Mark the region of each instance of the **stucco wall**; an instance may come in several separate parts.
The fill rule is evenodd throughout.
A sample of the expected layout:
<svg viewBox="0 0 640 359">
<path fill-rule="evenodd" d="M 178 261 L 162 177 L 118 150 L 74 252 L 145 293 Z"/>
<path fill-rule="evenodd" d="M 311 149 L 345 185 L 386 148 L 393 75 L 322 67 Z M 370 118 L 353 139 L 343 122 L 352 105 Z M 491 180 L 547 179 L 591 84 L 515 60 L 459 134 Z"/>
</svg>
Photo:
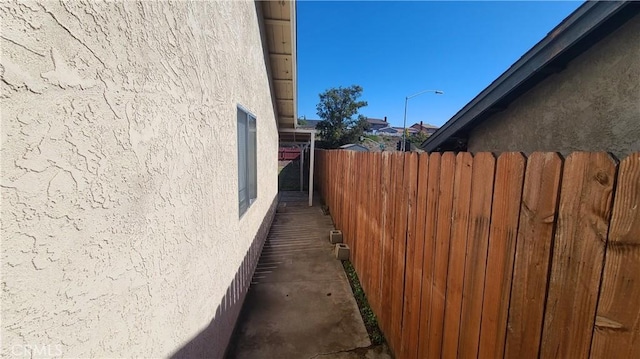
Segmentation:
<svg viewBox="0 0 640 359">
<path fill-rule="evenodd" d="M 240 267 L 248 252 L 256 252 L 252 243 L 277 193 L 277 133 L 255 5 L 247 1 L 85 3 L 44 1 L 27 3 L 1 2 L 2 39 L 0 98 L 2 121 L 2 356 L 131 357 L 170 356 L 212 324 L 218 308 L 230 306 L 240 299 L 243 288 L 231 284 L 239 272 L 248 277 L 251 266 Z M 236 111 L 237 103 L 250 110 L 258 118 L 258 199 L 240 220 L 238 214 Z"/>
<path fill-rule="evenodd" d="M 578 150 L 607 151 L 621 157 L 631 152 L 640 151 L 640 16 L 637 16 L 568 64 L 565 70 L 551 76 L 509 105 L 508 109 L 491 117 L 471 132 L 468 147 L 469 151 L 557 151 L 565 153 Z"/>
</svg>

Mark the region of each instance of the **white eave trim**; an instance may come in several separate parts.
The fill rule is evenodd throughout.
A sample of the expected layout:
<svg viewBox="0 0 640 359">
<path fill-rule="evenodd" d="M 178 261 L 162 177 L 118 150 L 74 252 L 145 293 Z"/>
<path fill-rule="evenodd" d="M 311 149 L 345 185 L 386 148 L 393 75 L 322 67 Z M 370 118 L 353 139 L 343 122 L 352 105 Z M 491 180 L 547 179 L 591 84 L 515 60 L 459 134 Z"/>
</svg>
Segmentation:
<svg viewBox="0 0 640 359">
<path fill-rule="evenodd" d="M 313 134 L 317 134 L 318 131 L 315 129 L 292 128 L 291 128 L 288 128 L 284 129 L 279 129 L 279 132 L 284 133 L 296 133 Z"/>
</svg>

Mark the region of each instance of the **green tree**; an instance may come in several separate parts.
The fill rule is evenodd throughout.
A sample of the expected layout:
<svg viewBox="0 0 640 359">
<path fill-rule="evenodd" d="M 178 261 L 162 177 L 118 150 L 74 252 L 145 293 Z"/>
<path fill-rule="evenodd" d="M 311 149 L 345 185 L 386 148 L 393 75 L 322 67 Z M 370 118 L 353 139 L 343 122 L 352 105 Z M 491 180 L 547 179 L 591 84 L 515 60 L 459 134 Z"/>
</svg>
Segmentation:
<svg viewBox="0 0 640 359">
<path fill-rule="evenodd" d="M 368 124 L 364 116 L 358 114 L 358 110 L 363 107 L 367 106 L 367 101 L 358 101 L 363 91 L 362 87 L 357 85 L 353 85 L 348 87 L 341 87 L 329 89 L 319 95 L 320 101 L 316 107 L 318 116 L 322 119 L 316 127 L 319 131 L 319 134 L 327 148 L 337 148 L 343 144 L 352 143 L 357 143 L 360 137 L 368 128 Z"/>
<path fill-rule="evenodd" d="M 407 133 L 407 139 L 412 143 L 418 147 L 425 141 L 427 140 L 429 136 L 425 133 L 424 132 L 420 132 L 412 135 L 408 135 Z"/>
</svg>

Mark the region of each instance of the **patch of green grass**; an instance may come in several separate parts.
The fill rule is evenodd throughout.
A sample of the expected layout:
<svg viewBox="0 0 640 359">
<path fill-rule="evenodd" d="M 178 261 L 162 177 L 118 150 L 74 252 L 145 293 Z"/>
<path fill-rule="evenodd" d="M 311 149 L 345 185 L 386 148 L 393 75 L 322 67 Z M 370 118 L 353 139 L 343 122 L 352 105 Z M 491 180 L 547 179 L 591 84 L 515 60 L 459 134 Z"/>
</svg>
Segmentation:
<svg viewBox="0 0 640 359">
<path fill-rule="evenodd" d="M 361 286 L 358 276 L 350 261 L 342 261 L 343 266 L 356 300 L 358 307 L 371 341 L 373 345 L 379 345 L 385 343 L 385 338 L 378 325 L 376 317 L 369 304 L 364 291 Z"/>
<path fill-rule="evenodd" d="M 380 142 L 381 139 L 380 136 L 376 135 L 366 135 L 364 136 L 376 142 Z"/>
</svg>

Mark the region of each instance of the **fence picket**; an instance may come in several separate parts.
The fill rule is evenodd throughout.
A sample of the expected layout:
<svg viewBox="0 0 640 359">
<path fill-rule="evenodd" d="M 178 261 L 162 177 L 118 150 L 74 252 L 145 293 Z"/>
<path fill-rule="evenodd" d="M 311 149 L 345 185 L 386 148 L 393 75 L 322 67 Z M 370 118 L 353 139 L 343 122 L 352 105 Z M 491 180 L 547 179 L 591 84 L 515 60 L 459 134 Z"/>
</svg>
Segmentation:
<svg viewBox="0 0 640 359">
<path fill-rule="evenodd" d="M 503 357 L 512 277 L 513 263 L 515 252 L 520 206 L 524 177 L 525 159 L 521 153 L 504 153 L 497 159 L 495 187 L 493 201 L 486 267 L 485 287 L 482 308 L 482 319 L 480 331 L 480 344 L 477 357 L 490 359 Z"/>
<path fill-rule="evenodd" d="M 440 170 L 440 154 L 429 155 L 423 154 L 424 162 L 428 163 L 420 179 L 419 189 L 422 193 L 419 205 L 419 216 L 423 222 L 420 238 L 422 239 L 423 245 L 418 247 L 416 255 L 422 259 L 416 263 L 416 268 L 421 278 L 415 284 L 419 293 L 419 297 L 418 302 L 420 315 L 414 319 L 415 331 L 413 335 L 417 337 L 416 348 L 411 348 L 413 356 L 419 358 L 424 357 L 422 351 L 426 349 L 426 332 L 428 332 L 428 327 L 430 311 L 428 304 L 431 289 L 430 280 L 433 268 L 433 232 L 435 224 L 436 211 Z"/>
<path fill-rule="evenodd" d="M 349 159 L 350 169 L 348 173 L 348 183 L 347 198 L 345 212 L 348 213 L 347 230 L 347 242 L 352 249 L 355 249 L 356 245 L 356 238 L 355 234 L 357 225 L 357 213 L 358 201 L 357 182 L 356 178 L 359 173 L 358 163 L 355 158 L 356 152 L 352 151 L 346 151 Z"/>
<path fill-rule="evenodd" d="M 396 155 L 402 164 L 396 176 L 397 180 L 395 189 L 396 193 L 394 216 L 395 222 L 393 236 L 393 247 L 392 276 L 391 283 L 392 287 L 391 306 L 391 327 L 390 346 L 399 352 L 401 345 L 402 317 L 404 300 L 405 257 L 406 253 L 407 227 L 407 221 L 410 207 L 416 200 L 411 198 L 411 192 L 415 193 L 416 172 L 417 162 L 415 153 L 406 154 L 400 153 Z"/>
<path fill-rule="evenodd" d="M 541 358 L 555 358 L 560 357 L 585 358 L 589 354 L 599 286 L 603 264 L 604 251 L 611 211 L 612 193 L 616 170 L 616 163 L 607 153 L 595 153 L 577 152 L 570 155 L 565 162 L 560 197 L 560 205 L 554 247 L 540 354 Z"/>
<path fill-rule="evenodd" d="M 484 290 L 489 234 L 495 170 L 495 159 L 492 153 L 480 153 L 475 155 L 472 177 L 471 200 L 469 218 L 469 225 L 464 276 L 463 297 L 461 310 L 460 329 L 458 348 L 458 355 L 464 358 L 472 358 L 477 356 L 482 312 L 482 301 Z"/>
<path fill-rule="evenodd" d="M 436 238 L 435 251 L 433 257 L 433 281 L 425 284 L 431 285 L 431 293 L 429 298 L 423 298 L 422 305 L 423 310 L 429 310 L 429 315 L 421 318 L 420 335 L 421 340 L 419 348 L 420 358 L 434 358 L 440 356 L 442 344 L 447 283 L 447 275 L 449 260 L 449 250 L 453 209 L 454 184 L 455 180 L 456 158 L 452 152 L 442 154 L 440 161 L 438 191 L 433 193 L 438 197 L 438 205 L 436 213 Z M 440 154 L 432 154 L 430 158 L 439 158 Z"/>
<path fill-rule="evenodd" d="M 470 153 L 459 153 L 456 158 L 456 164 L 454 188 L 454 205 L 453 209 L 449 259 L 443 337 L 441 353 L 443 358 L 457 358 L 458 341 L 460 329 L 460 316 L 463 292 L 463 288 L 469 216 L 469 208 L 471 192 L 473 162 L 473 158 Z"/>
<path fill-rule="evenodd" d="M 638 256 L 640 245 L 640 152 L 629 156 L 620 163 L 618 180 L 606 253 L 605 266 L 599 299 L 591 352 L 591 356 L 597 358 L 640 358 L 640 261 Z"/>
<path fill-rule="evenodd" d="M 372 215 L 371 196 L 372 189 L 359 183 L 358 185 L 362 190 L 364 195 L 363 202 L 363 209 L 364 219 L 362 223 L 361 233 L 362 239 L 361 249 L 359 254 L 363 274 L 364 273 L 370 273 L 370 261 L 367 260 L 367 256 L 372 250 L 370 230 L 371 231 L 373 224 L 371 216 Z M 370 164 L 372 157 L 365 154 L 363 154 L 362 159 L 364 166 L 364 172 L 363 172 L 365 183 L 369 184 L 373 188 L 371 168 Z M 364 292 L 366 293 L 370 291 L 370 277 L 365 277 L 361 282 Z"/>
<path fill-rule="evenodd" d="M 370 285 L 371 289 L 367 294 L 372 303 L 372 308 L 375 313 L 380 313 L 380 281 L 382 269 L 381 248 L 383 237 L 383 227 L 381 215 L 382 213 L 381 206 L 383 193 L 382 192 L 382 179 L 380 165 L 382 159 L 380 154 L 376 154 L 373 158 L 372 172 L 373 170 L 372 189 L 373 203 L 372 208 L 374 219 L 374 225 L 371 237 L 373 248 L 372 248 L 370 260 L 372 268 L 369 274 L 371 284 Z"/>
<path fill-rule="evenodd" d="M 538 357 L 542 329 L 544 309 L 554 227 L 557 211 L 558 197 L 562 167 L 562 160 L 557 154 L 536 152 L 529 156 L 526 168 L 516 246 L 508 323 L 508 328 L 505 349 L 505 358 Z"/>
<path fill-rule="evenodd" d="M 385 308 L 380 316 L 382 330 L 389 336 L 391 332 L 391 311 L 389 307 L 391 305 L 392 287 L 390 281 L 392 276 L 393 240 L 392 235 L 394 227 L 394 222 L 395 214 L 394 210 L 396 193 L 395 188 L 396 178 L 398 171 L 398 161 L 394 159 L 398 156 L 386 153 L 383 156 L 384 163 L 383 182 L 386 186 L 386 192 L 385 201 L 383 209 L 383 215 L 385 219 L 384 228 L 383 252 L 382 255 L 383 269 L 381 277 L 381 302 Z"/>
<path fill-rule="evenodd" d="M 420 308 L 423 274 L 423 249 L 425 241 L 425 222 L 424 215 L 426 212 L 428 179 L 432 177 L 429 172 L 429 156 L 426 154 L 420 154 L 418 160 L 416 202 L 410 214 L 409 221 L 409 227 L 406 252 L 405 301 L 403 310 L 403 319 L 401 357 L 406 358 L 417 358 L 418 338 L 419 325 L 421 317 Z"/>
<path fill-rule="evenodd" d="M 361 255 L 365 240 L 362 235 L 366 209 L 364 199 L 364 186 L 360 185 L 361 180 L 366 180 L 366 170 L 363 158 L 366 154 L 352 151 L 351 150 L 356 167 L 353 178 L 353 189 L 356 196 L 355 201 L 355 205 L 351 209 L 354 213 L 355 220 L 353 232 L 354 240 L 351 254 L 355 269 L 359 272 L 363 272 L 364 270 Z"/>
</svg>

